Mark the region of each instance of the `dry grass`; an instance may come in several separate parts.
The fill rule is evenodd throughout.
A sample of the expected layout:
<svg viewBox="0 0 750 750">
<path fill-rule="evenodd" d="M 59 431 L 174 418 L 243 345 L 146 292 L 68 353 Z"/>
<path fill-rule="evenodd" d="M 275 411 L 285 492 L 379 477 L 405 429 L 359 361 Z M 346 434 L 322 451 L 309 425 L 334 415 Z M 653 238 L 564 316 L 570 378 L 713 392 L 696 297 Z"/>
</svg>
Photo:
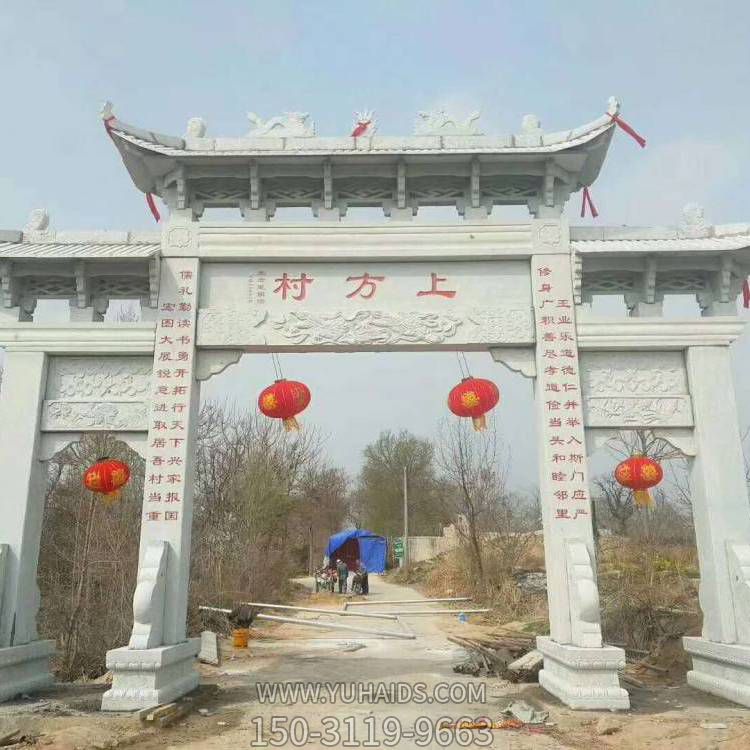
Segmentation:
<svg viewBox="0 0 750 750">
<path fill-rule="evenodd" d="M 621 539 L 610 539 L 604 543 L 600 556 L 599 579 L 604 635 L 609 642 L 620 643 L 629 648 L 651 651 L 686 633 L 698 633 L 701 621 L 697 599 L 697 562 L 694 548 L 671 545 L 657 545 L 631 542 Z"/>
<path fill-rule="evenodd" d="M 642 541 L 611 537 L 603 540 L 599 553 L 599 580 L 602 614 L 602 628 L 605 642 L 625 645 L 629 649 L 661 652 L 679 636 L 699 632 L 701 619 L 697 599 L 697 556 L 693 547 L 670 544 L 647 544 Z M 548 614 L 546 593 L 527 591 L 518 585 L 518 575 L 526 571 L 544 571 L 543 543 L 536 538 L 527 548 L 514 570 L 507 571 L 488 547 L 485 551 L 487 576 L 484 583 L 473 578 L 465 550 L 457 549 L 432 560 L 412 565 L 406 573 L 399 571 L 392 575 L 397 582 L 415 584 L 428 596 L 471 596 L 477 605 L 493 609 L 483 620 L 492 623 L 518 621 L 521 628 L 526 623 L 535 632 L 546 632 Z"/>
</svg>

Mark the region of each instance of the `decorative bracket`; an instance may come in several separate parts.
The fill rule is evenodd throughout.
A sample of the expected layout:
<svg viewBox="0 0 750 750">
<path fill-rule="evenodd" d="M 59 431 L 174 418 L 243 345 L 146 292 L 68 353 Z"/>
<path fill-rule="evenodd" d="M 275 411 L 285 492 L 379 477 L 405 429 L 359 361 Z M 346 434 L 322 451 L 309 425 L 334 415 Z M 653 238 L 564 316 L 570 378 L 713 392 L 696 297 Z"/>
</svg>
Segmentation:
<svg viewBox="0 0 750 750">
<path fill-rule="evenodd" d="M 510 347 L 504 348 L 491 348 L 490 353 L 494 361 L 501 363 L 505 366 L 512 372 L 519 373 L 528 378 L 535 378 L 537 373 L 536 369 L 535 354 L 533 349 Z"/>
<path fill-rule="evenodd" d="M 472 208 L 479 208 L 481 203 L 481 196 L 480 183 L 481 169 L 479 160 L 476 156 L 471 163 L 470 192 L 470 200 Z"/>
<path fill-rule="evenodd" d="M 75 264 L 76 297 L 77 307 L 81 309 L 85 308 L 89 306 L 90 296 L 88 279 L 86 271 L 86 266 L 85 261 L 79 260 Z"/>
<path fill-rule="evenodd" d="M 406 209 L 406 164 L 403 159 L 398 162 L 397 167 L 397 208 L 402 209 Z"/>
<path fill-rule="evenodd" d="M 645 267 L 643 279 L 643 301 L 649 304 L 656 303 L 656 283 L 657 261 L 656 256 L 648 256 L 645 260 Z"/>
<path fill-rule="evenodd" d="M 332 166 L 330 159 L 326 159 L 323 164 L 323 175 L 324 197 L 324 208 L 330 211 L 333 207 L 333 189 Z"/>
<path fill-rule="evenodd" d="M 222 348 L 215 350 L 200 350 L 197 355 L 195 376 L 198 381 L 205 381 L 214 375 L 221 373 L 230 366 L 239 362 L 244 351 L 236 349 L 223 350 Z"/>
<path fill-rule="evenodd" d="M 260 207 L 260 188 L 259 165 L 254 159 L 250 164 L 249 174 L 250 186 L 250 208 L 257 211 Z"/>
<path fill-rule="evenodd" d="M 154 648 L 162 645 L 167 563 L 170 545 L 165 541 L 157 541 L 149 544 L 140 567 L 133 602 L 134 624 L 129 646 L 130 650 Z"/>
<path fill-rule="evenodd" d="M 0 281 L 2 293 L 2 306 L 6 308 L 17 307 L 20 303 L 17 281 L 13 278 L 13 262 L 9 260 L 0 261 Z"/>
<path fill-rule="evenodd" d="M 158 308 L 158 302 L 160 283 L 160 274 L 161 258 L 158 253 L 149 259 L 149 297 L 148 306 L 153 309 Z"/>
<path fill-rule="evenodd" d="M 599 596 L 592 561 L 586 544 L 582 540 L 568 539 L 565 542 L 567 572 L 570 598 L 571 630 L 573 645 L 589 648 L 600 648 L 602 644 L 599 608 Z"/>
<path fill-rule="evenodd" d="M 553 162 L 549 159 L 545 164 L 545 171 L 543 183 L 543 201 L 545 206 L 550 207 L 554 207 L 555 203 L 555 175 L 553 169 Z"/>
</svg>

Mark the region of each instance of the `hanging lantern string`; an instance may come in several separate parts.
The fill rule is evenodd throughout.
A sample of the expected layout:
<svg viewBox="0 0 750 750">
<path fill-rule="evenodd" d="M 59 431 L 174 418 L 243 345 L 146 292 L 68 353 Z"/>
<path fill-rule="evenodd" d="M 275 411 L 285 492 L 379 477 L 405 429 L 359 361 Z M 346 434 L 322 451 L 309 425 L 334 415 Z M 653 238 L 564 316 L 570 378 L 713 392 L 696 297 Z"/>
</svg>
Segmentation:
<svg viewBox="0 0 750 750">
<path fill-rule="evenodd" d="M 456 355 L 457 361 L 462 379 L 468 377 L 468 372 L 464 371 L 464 366 L 461 359 L 461 353 L 458 351 L 456 351 Z"/>
<path fill-rule="evenodd" d="M 471 374 L 468 362 L 466 357 L 465 352 L 462 351 L 461 354 L 465 368 L 466 372 L 466 377 L 471 377 Z"/>
<path fill-rule="evenodd" d="M 271 355 L 274 368 L 275 375 L 277 380 L 283 379 L 283 373 L 280 361 L 278 355 L 272 351 Z"/>
</svg>

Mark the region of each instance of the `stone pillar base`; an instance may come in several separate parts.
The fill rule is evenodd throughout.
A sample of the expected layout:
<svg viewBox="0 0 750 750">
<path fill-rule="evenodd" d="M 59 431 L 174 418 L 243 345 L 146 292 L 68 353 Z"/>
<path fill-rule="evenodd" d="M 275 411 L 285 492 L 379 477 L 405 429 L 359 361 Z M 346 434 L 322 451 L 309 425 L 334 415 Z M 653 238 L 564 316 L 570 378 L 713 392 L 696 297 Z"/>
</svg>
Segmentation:
<svg viewBox="0 0 750 750">
<path fill-rule="evenodd" d="M 619 684 L 618 671 L 625 666 L 625 653 L 621 648 L 606 646 L 599 648 L 589 648 L 560 644 L 545 636 L 539 636 L 537 640 L 537 649 L 544 655 L 544 664 L 539 676 L 539 684 L 545 689 L 573 709 L 603 709 L 610 710 L 630 708 L 629 695 Z"/>
<path fill-rule="evenodd" d="M 693 669 L 687 673 L 687 681 L 690 686 L 750 708 L 750 645 L 726 644 L 712 641 L 699 637 L 683 637 L 683 646 L 692 658 Z"/>
<path fill-rule="evenodd" d="M 50 640 L 42 640 L 23 645 L 0 648 L 0 702 L 24 693 L 28 693 L 52 685 L 53 679 L 50 669 L 50 658 L 55 652 L 55 642 Z"/>
<path fill-rule="evenodd" d="M 112 688 L 103 694 L 102 711 L 133 711 L 171 702 L 196 688 L 199 683 L 199 675 L 195 668 L 196 659 L 200 646 L 200 638 L 193 638 L 179 644 L 140 650 L 123 647 L 107 652 L 106 665 L 113 675 Z"/>
</svg>

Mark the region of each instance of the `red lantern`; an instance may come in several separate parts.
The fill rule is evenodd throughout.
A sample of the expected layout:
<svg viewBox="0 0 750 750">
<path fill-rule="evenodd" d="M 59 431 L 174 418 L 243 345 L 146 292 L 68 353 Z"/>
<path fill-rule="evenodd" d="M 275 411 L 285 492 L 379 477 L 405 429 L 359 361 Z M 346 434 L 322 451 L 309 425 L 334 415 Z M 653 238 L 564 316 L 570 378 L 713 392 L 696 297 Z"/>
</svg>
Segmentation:
<svg viewBox="0 0 750 750">
<path fill-rule="evenodd" d="M 659 463 L 648 457 L 637 454 L 618 464 L 614 472 L 614 476 L 618 483 L 627 488 L 632 489 L 636 505 L 643 507 L 649 507 L 653 505 L 653 499 L 648 490 L 661 482 L 663 478 L 663 470 Z"/>
<path fill-rule="evenodd" d="M 128 481 L 130 477 L 130 469 L 128 465 L 118 460 L 103 457 L 85 471 L 83 480 L 85 487 L 95 493 L 102 495 L 104 501 L 108 503 L 116 502 L 120 497 L 122 488 Z"/>
<path fill-rule="evenodd" d="M 467 377 L 451 390 L 448 397 L 448 405 L 450 410 L 459 417 L 472 417 L 474 430 L 481 431 L 486 429 L 486 421 L 485 414 L 495 407 L 498 403 L 500 398 L 499 390 L 494 383 L 486 379 Z"/>
<path fill-rule="evenodd" d="M 271 418 L 282 419 L 285 431 L 297 431 L 301 428 L 294 416 L 300 413 L 309 405 L 311 398 L 310 390 L 304 383 L 283 379 L 276 381 L 262 391 L 258 399 L 258 405 L 261 412 Z"/>
</svg>

